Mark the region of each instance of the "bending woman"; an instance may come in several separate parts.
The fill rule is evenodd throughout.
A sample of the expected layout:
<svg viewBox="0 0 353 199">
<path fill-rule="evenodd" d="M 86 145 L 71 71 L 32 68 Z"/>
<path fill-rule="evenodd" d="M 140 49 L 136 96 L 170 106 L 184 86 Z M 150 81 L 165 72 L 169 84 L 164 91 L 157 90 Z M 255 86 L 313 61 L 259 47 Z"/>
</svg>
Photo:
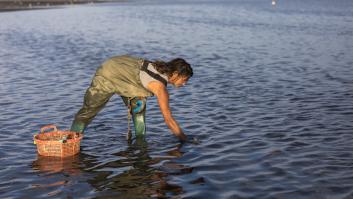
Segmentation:
<svg viewBox="0 0 353 199">
<path fill-rule="evenodd" d="M 144 136 L 146 132 L 145 117 L 147 97 L 156 96 L 165 122 L 175 136 L 184 141 L 188 138 L 183 132 L 179 125 L 173 117 L 169 105 L 169 95 L 166 87 L 168 83 L 178 87 L 184 86 L 189 79 L 194 74 L 191 66 L 183 58 L 177 58 L 168 62 L 158 61 L 153 62 L 132 56 L 125 55 L 113 57 L 104 62 L 97 70 L 90 86 L 85 93 L 83 106 L 76 115 L 71 127 L 71 131 L 79 132 L 83 132 L 88 125 L 114 94 L 120 95 L 127 106 L 128 106 L 133 119 L 136 136 Z"/>
</svg>

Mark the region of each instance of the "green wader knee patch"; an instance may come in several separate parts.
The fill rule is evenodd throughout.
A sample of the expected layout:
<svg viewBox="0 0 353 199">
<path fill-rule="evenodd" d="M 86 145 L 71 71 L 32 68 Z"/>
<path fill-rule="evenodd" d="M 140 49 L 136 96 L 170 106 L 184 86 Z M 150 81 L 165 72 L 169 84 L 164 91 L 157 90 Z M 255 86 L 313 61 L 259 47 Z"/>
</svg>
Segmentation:
<svg viewBox="0 0 353 199">
<path fill-rule="evenodd" d="M 146 109 L 146 98 L 142 97 L 136 97 L 131 100 L 130 99 L 131 112 L 134 125 L 135 129 L 135 135 L 136 137 L 143 136 L 146 134 L 145 115 Z"/>
<path fill-rule="evenodd" d="M 129 108 L 129 115 L 133 116 L 132 117 L 133 123 L 134 123 L 135 135 L 137 137 L 145 136 L 146 132 L 145 115 L 146 110 L 146 106 L 147 98 L 143 97 L 138 97 L 130 98 L 122 96 L 122 98 L 124 102 Z M 128 135 L 128 137 L 130 136 L 132 135 Z"/>
</svg>

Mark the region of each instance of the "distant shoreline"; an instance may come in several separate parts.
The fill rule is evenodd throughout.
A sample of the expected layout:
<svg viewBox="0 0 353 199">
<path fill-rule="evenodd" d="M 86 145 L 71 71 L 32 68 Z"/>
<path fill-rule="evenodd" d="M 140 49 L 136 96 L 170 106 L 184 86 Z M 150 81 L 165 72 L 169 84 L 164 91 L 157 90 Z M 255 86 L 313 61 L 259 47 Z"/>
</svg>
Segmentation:
<svg viewBox="0 0 353 199">
<path fill-rule="evenodd" d="M 0 12 L 13 11 L 25 10 L 44 9 L 56 8 L 57 6 L 66 5 L 88 4 L 97 3 L 118 2 L 123 2 L 127 0 L 0 0 Z"/>
</svg>

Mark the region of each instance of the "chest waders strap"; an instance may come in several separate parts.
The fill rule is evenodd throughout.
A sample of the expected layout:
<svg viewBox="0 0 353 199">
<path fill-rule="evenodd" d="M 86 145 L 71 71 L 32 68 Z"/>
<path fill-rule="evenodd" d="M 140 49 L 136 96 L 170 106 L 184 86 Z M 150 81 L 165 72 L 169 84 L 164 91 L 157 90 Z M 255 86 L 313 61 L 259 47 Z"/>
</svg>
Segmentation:
<svg viewBox="0 0 353 199">
<path fill-rule="evenodd" d="M 146 60 L 145 61 L 144 59 L 143 64 L 141 68 L 141 70 L 145 72 L 152 77 L 157 80 L 161 82 L 166 86 L 167 86 L 167 81 L 158 74 L 155 73 L 149 70 L 148 71 L 148 67 L 147 69 L 148 65 L 150 62 Z"/>
</svg>

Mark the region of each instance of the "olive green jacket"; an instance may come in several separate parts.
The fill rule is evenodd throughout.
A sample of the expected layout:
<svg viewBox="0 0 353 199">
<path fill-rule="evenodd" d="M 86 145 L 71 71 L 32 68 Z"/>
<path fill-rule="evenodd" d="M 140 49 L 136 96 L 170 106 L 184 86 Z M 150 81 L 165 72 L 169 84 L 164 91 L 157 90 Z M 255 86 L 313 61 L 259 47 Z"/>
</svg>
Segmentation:
<svg viewBox="0 0 353 199">
<path fill-rule="evenodd" d="M 153 96 L 153 94 L 145 88 L 142 84 L 140 80 L 140 73 L 142 65 L 144 60 L 140 58 L 134 57 L 127 55 L 117 56 L 111 58 L 106 61 L 98 68 L 92 81 L 92 86 L 100 89 L 106 92 L 115 93 L 122 96 L 129 97 L 146 97 Z"/>
</svg>

